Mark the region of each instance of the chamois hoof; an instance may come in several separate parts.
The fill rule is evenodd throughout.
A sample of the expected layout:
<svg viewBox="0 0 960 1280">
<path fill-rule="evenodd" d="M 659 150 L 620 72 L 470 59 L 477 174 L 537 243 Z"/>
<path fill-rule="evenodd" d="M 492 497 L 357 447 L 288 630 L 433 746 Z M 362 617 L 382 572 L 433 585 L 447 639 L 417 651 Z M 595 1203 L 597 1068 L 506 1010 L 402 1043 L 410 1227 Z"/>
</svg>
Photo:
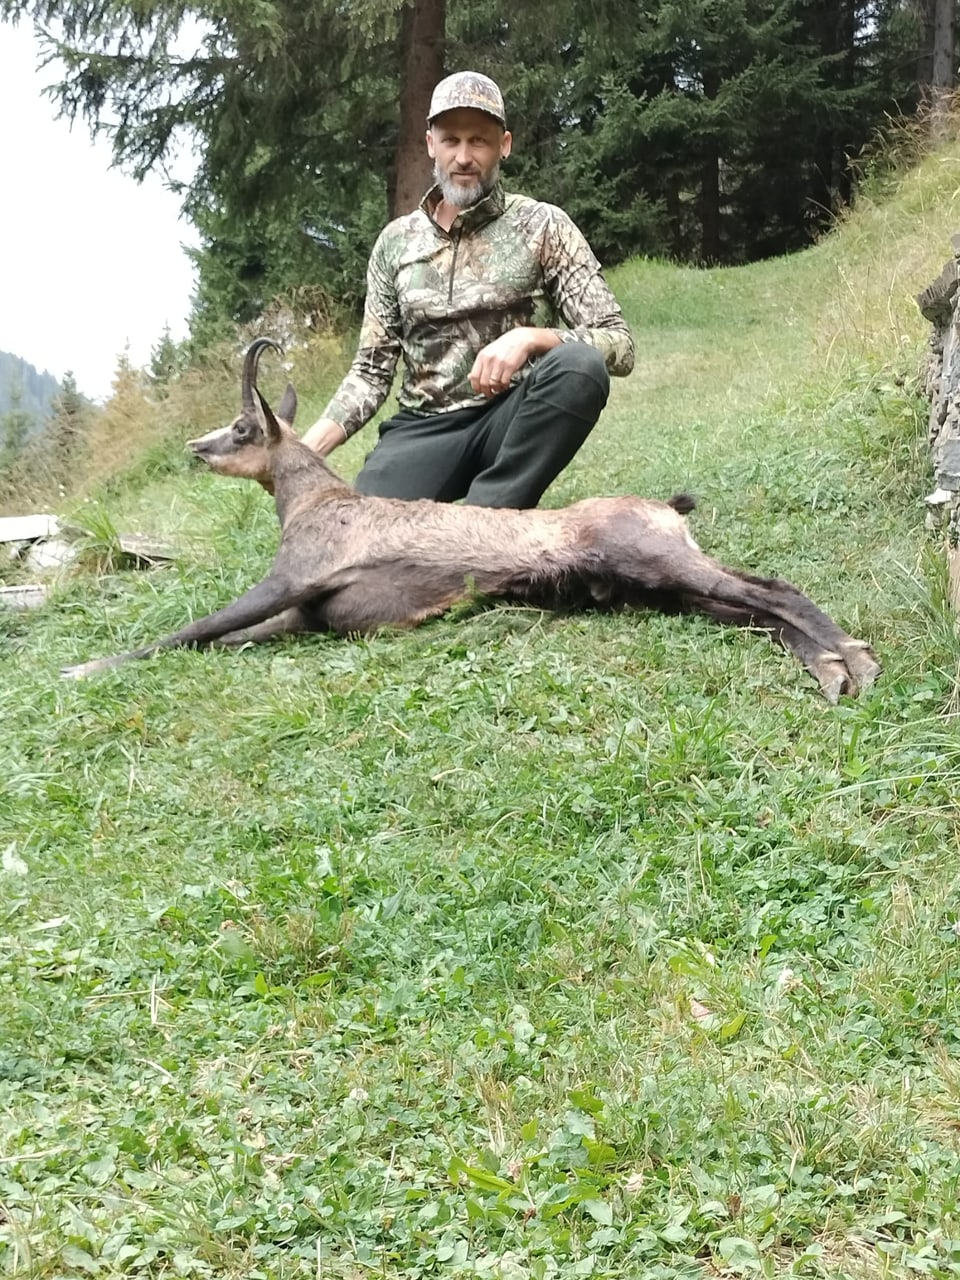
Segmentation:
<svg viewBox="0 0 960 1280">
<path fill-rule="evenodd" d="M 79 680 L 117 665 L 125 659 L 125 654 L 112 657 L 92 660 L 85 663 L 64 667 L 60 671 L 61 678 Z"/>
<path fill-rule="evenodd" d="M 93 662 L 63 667 L 60 670 L 60 678 L 78 680 L 83 679 L 90 674 L 97 664 Z"/>
<path fill-rule="evenodd" d="M 842 653 L 829 651 L 820 654 L 810 668 L 816 678 L 827 701 L 836 706 L 842 696 L 856 697 L 860 692 L 869 688 L 882 670 L 864 641 L 852 640 L 841 644 Z"/>
<path fill-rule="evenodd" d="M 844 674 L 838 674 L 831 679 L 826 681 L 821 680 L 821 689 L 824 696 L 831 705 L 837 705 L 841 696 L 847 693 L 855 693 L 855 686 L 852 691 L 848 675 Z"/>
<path fill-rule="evenodd" d="M 844 652 L 844 659 L 858 690 L 863 691 L 869 688 L 881 673 L 882 669 L 865 641 L 852 640 L 841 646 Z"/>
<path fill-rule="evenodd" d="M 841 696 L 856 693 L 856 685 L 852 682 L 850 674 L 842 660 L 837 654 L 824 654 L 816 662 L 813 672 L 820 685 L 823 696 L 832 705 L 837 705 Z"/>
</svg>

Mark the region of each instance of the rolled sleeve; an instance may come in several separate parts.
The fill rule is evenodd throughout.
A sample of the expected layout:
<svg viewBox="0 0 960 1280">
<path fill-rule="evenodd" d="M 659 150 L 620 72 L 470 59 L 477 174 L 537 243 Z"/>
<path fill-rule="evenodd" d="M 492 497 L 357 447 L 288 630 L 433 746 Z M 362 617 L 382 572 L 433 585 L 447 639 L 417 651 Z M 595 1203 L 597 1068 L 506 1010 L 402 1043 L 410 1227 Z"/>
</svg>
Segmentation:
<svg viewBox="0 0 960 1280">
<path fill-rule="evenodd" d="M 621 309 L 603 276 L 600 264 L 579 228 L 561 209 L 554 207 L 546 231 L 543 248 L 543 270 L 545 287 L 557 312 L 568 327 L 554 330 L 561 341 L 586 343 L 595 347 L 602 355 L 610 375 L 625 376 L 633 370 L 635 355 L 634 341 Z"/>
<path fill-rule="evenodd" d="M 360 430 L 375 414 L 389 394 L 401 348 L 401 321 L 394 274 L 388 255 L 386 238 L 382 233 L 372 250 L 367 273 L 367 292 L 357 352 L 349 370 L 322 415 L 339 423 L 348 437 Z"/>
</svg>

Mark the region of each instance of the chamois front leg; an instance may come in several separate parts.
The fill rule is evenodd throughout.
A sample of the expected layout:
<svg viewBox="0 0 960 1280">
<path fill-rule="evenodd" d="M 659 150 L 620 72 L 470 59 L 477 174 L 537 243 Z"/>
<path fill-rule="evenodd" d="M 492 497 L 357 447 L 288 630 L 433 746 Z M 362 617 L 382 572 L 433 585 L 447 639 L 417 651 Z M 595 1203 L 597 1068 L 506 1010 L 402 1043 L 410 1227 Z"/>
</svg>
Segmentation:
<svg viewBox="0 0 960 1280">
<path fill-rule="evenodd" d="M 165 648 L 184 647 L 198 647 L 213 643 L 242 629 L 251 628 L 284 613 L 310 592 L 295 588 L 287 580 L 272 574 L 232 603 L 204 618 L 196 620 L 172 634 L 145 647 L 124 653 L 63 668 L 60 675 L 70 678 L 79 679 L 134 659 L 146 658 Z"/>
<path fill-rule="evenodd" d="M 308 601 L 301 606 L 294 606 L 256 625 L 232 631 L 210 642 L 212 647 L 237 647 L 247 644 L 259 644 L 285 636 L 321 631 L 328 629 L 310 608 Z"/>
</svg>

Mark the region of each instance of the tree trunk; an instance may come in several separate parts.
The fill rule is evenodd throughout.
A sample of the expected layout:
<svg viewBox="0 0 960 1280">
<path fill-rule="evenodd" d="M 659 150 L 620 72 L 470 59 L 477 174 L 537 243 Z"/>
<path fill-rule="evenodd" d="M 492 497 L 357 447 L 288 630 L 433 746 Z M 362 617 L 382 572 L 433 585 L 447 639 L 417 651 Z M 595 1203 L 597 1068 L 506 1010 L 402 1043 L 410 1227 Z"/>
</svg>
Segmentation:
<svg viewBox="0 0 960 1280">
<path fill-rule="evenodd" d="M 852 92 L 857 82 L 857 0 L 850 0 L 839 7 L 837 45 L 844 53 L 839 68 L 839 87 L 846 93 Z M 833 184 L 842 206 L 849 206 L 852 196 L 852 173 L 849 162 L 849 157 L 854 149 L 852 139 L 848 136 L 841 136 L 840 145 L 834 156 L 834 173 Z"/>
<path fill-rule="evenodd" d="M 424 139 L 426 120 L 432 90 L 443 74 L 446 0 L 409 0 L 403 9 L 401 27 L 401 52 L 402 60 L 399 131 L 394 178 L 390 195 L 390 215 L 395 217 L 413 210 L 431 183 L 432 163 L 427 155 Z"/>
<path fill-rule="evenodd" d="M 828 88 L 849 93 L 856 83 L 856 58 L 857 0 L 818 0 L 812 11 L 812 29 L 821 55 L 830 59 L 826 73 Z M 814 168 L 808 198 L 816 208 L 833 213 L 849 202 L 851 194 L 851 176 L 847 156 L 854 147 L 833 125 L 826 124 L 817 130 L 813 148 Z"/>
<path fill-rule="evenodd" d="M 946 135 L 951 97 L 955 81 L 955 0 L 935 0 L 933 19 L 932 74 L 930 89 L 931 109 L 931 129 L 935 137 Z"/>
<path fill-rule="evenodd" d="M 932 81 L 935 86 L 948 89 L 953 89 L 955 77 L 955 13 L 954 0 L 936 0 L 934 19 L 934 32 L 932 65 L 933 71 Z"/>
<path fill-rule="evenodd" d="M 720 150 L 716 133 L 716 122 L 712 119 L 703 139 L 700 169 L 700 193 L 699 208 L 701 224 L 701 245 L 700 256 L 703 264 L 713 265 L 721 261 L 721 221 Z M 708 69 L 703 72 L 704 98 L 712 104 L 720 92 L 720 76 L 714 69 Z"/>
<path fill-rule="evenodd" d="M 701 243 L 700 260 L 705 265 L 716 265 L 721 259 L 720 204 L 720 159 L 716 139 L 711 136 L 705 142 L 702 155 L 700 197 Z"/>
</svg>

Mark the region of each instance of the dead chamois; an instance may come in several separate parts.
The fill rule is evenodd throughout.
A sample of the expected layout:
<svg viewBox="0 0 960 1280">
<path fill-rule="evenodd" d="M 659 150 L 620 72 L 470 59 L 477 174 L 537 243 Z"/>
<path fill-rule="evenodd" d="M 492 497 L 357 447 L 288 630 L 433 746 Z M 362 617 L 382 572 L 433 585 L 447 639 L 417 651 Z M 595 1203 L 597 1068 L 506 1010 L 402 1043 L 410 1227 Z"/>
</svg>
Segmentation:
<svg viewBox="0 0 960 1280">
<path fill-rule="evenodd" d="M 666 502 L 629 496 L 587 499 L 560 510 L 518 510 L 365 497 L 334 474 L 324 460 L 302 444 L 292 429 L 297 401 L 289 384 L 275 416 L 255 385 L 262 350 L 278 344 L 261 337 L 247 349 L 242 372 L 242 411 L 232 424 L 189 443 L 196 455 L 221 474 L 254 479 L 274 495 L 282 534 L 270 574 L 233 603 L 141 649 L 65 668 L 63 674 L 77 679 L 169 647 L 257 643 L 283 634 L 329 630 L 343 636 L 389 627 L 413 627 L 476 594 L 545 609 L 648 607 L 667 612 L 700 612 L 721 622 L 766 630 L 812 672 L 829 702 L 870 686 L 880 669 L 866 643 L 847 634 L 788 581 L 757 577 L 722 565 L 698 548 L 683 518 L 694 502 L 682 494 Z"/>
</svg>

